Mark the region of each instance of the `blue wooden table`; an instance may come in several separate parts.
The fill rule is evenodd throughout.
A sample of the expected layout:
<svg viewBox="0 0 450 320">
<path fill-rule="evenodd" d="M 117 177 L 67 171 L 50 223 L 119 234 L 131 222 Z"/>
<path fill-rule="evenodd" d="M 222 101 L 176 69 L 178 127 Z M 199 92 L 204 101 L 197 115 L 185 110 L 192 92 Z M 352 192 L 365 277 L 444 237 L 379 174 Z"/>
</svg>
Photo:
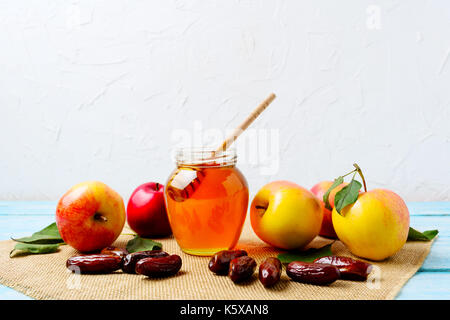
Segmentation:
<svg viewBox="0 0 450 320">
<path fill-rule="evenodd" d="M 420 270 L 411 278 L 398 295 L 397 299 L 450 299 L 450 202 L 409 202 L 408 206 L 411 216 L 411 226 L 421 231 L 432 229 L 439 229 L 439 236 L 433 245 L 430 253 Z M 11 201 L 0 201 L 0 240 L 6 240 L 12 236 L 17 237 L 26 236 L 41 229 L 54 221 L 56 202 L 33 202 Z M 0 285 L 0 300 L 13 299 L 30 299 L 30 298 L 7 287 Z"/>
</svg>

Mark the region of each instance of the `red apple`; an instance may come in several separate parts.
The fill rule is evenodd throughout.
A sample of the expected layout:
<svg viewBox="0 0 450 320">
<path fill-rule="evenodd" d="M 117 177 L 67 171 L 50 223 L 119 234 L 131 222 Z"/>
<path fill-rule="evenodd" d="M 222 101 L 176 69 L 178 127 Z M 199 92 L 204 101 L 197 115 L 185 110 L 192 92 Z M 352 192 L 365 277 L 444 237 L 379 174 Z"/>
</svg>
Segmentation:
<svg viewBox="0 0 450 320">
<path fill-rule="evenodd" d="M 318 197 L 323 204 L 323 217 L 321 229 L 319 235 L 330 238 L 337 238 L 337 236 L 332 223 L 332 210 L 326 209 L 323 200 L 323 196 L 331 186 L 334 183 L 331 181 L 323 181 L 318 183 L 311 188 L 311 192 Z M 335 188 L 330 192 L 329 199 L 329 203 L 332 208 L 334 208 L 334 200 L 336 193 L 342 189 L 348 183 L 343 183 Z"/>
<path fill-rule="evenodd" d="M 129 227 L 140 236 L 145 237 L 164 237 L 172 234 L 172 231 L 169 222 L 165 205 L 164 196 L 164 185 L 159 183 L 151 182 L 140 185 L 137 189 L 135 189 L 130 198 L 127 207 L 127 220 Z"/>
<path fill-rule="evenodd" d="M 65 243 L 82 252 L 88 252 L 100 250 L 112 244 L 120 234 L 123 228 L 125 221 L 125 209 L 123 199 L 119 194 L 102 182 L 94 181 L 89 181 L 75 185 L 59 200 L 56 211 L 56 223 L 60 234 Z"/>
</svg>

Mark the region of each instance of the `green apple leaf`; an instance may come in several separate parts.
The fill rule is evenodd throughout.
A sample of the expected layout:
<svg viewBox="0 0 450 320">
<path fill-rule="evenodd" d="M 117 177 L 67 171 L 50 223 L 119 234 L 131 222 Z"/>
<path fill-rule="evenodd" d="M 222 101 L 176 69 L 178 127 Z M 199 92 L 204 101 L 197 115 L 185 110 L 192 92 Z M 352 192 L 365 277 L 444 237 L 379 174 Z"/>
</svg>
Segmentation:
<svg viewBox="0 0 450 320">
<path fill-rule="evenodd" d="M 407 240 L 410 241 L 430 241 L 440 232 L 437 230 L 430 230 L 422 232 L 419 231 L 411 227 L 410 226 Z"/>
<path fill-rule="evenodd" d="M 355 203 L 357 199 L 359 194 L 359 190 L 361 189 L 362 185 L 359 181 L 352 179 L 350 183 L 338 192 L 335 197 L 335 207 L 338 213 L 341 214 L 341 210 L 348 205 Z"/>
<path fill-rule="evenodd" d="M 11 258 L 15 252 L 20 252 L 28 254 L 41 254 L 50 253 L 54 252 L 58 250 L 59 246 L 64 244 L 62 237 L 61 237 L 57 228 L 56 223 L 53 223 L 41 230 L 34 233 L 28 237 L 24 237 L 16 239 L 12 238 L 12 240 L 18 242 L 10 253 Z"/>
<path fill-rule="evenodd" d="M 278 259 L 283 263 L 289 263 L 293 261 L 312 262 L 316 259 L 322 257 L 332 255 L 331 247 L 332 243 L 319 248 L 310 248 L 304 251 L 294 252 L 290 252 L 286 253 L 278 254 Z"/>
<path fill-rule="evenodd" d="M 339 176 L 339 177 L 335 179 L 333 183 L 323 196 L 323 200 L 327 209 L 332 210 L 332 208 L 329 202 L 329 196 L 332 190 L 344 182 L 344 178 L 343 176 Z"/>
<path fill-rule="evenodd" d="M 55 244 L 59 243 L 60 244 L 64 242 L 60 235 L 55 222 L 41 230 L 32 234 L 31 236 L 27 237 L 17 238 L 19 239 L 12 238 L 14 241 L 23 243 L 32 244 Z"/>
<path fill-rule="evenodd" d="M 126 248 L 129 253 L 138 252 L 138 251 L 157 250 L 161 250 L 162 248 L 162 244 L 160 243 L 147 238 L 143 238 L 137 235 L 135 237 L 128 242 Z"/>
<path fill-rule="evenodd" d="M 43 254 L 56 252 L 61 244 L 60 243 L 54 244 L 39 244 L 21 243 L 17 243 L 14 248 L 10 253 L 10 257 L 13 257 L 15 253 L 19 251 L 19 252 L 31 254 Z"/>
</svg>

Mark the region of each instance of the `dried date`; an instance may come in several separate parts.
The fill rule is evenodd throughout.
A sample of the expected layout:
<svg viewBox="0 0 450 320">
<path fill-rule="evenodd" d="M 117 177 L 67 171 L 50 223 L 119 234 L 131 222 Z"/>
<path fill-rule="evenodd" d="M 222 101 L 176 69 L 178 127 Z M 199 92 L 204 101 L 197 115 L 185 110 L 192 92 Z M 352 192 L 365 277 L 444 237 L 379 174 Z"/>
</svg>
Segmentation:
<svg viewBox="0 0 450 320">
<path fill-rule="evenodd" d="M 123 261 L 122 269 L 125 273 L 129 273 L 132 274 L 136 273 L 135 268 L 136 270 L 136 264 L 139 260 L 152 257 L 153 258 L 162 257 L 166 257 L 170 255 L 166 252 L 161 250 L 150 250 L 146 251 L 142 251 L 131 253 L 125 256 L 124 260 Z"/>
<path fill-rule="evenodd" d="M 279 259 L 273 257 L 269 257 L 262 262 L 259 267 L 259 279 L 262 284 L 267 287 L 272 286 L 277 283 L 280 279 L 282 271 L 282 265 Z"/>
<path fill-rule="evenodd" d="M 228 275 L 234 283 L 237 283 L 246 280 L 252 276 L 256 268 L 256 261 L 252 257 L 246 256 L 241 256 L 230 261 L 229 271 Z"/>
<path fill-rule="evenodd" d="M 76 256 L 69 258 L 66 263 L 66 267 L 73 272 L 79 272 L 83 274 L 104 274 L 113 272 L 120 269 L 122 259 L 118 255 L 102 254 L 90 254 L 84 255 Z"/>
<path fill-rule="evenodd" d="M 180 256 L 176 255 L 169 255 L 171 256 L 159 257 L 149 257 L 139 260 L 136 264 L 135 270 L 137 274 L 145 275 L 149 277 L 166 277 L 175 275 L 180 269 L 182 265 L 182 261 Z"/>
<path fill-rule="evenodd" d="M 244 250 L 223 250 L 218 252 L 213 256 L 209 262 L 208 266 L 211 271 L 217 274 L 227 274 L 229 270 L 230 262 L 232 260 L 238 257 L 245 256 L 247 256 L 247 252 Z"/>
<path fill-rule="evenodd" d="M 337 267 L 339 269 L 342 279 L 351 280 L 361 281 L 365 281 L 372 270 L 373 266 L 371 264 L 358 260 L 353 259 L 349 257 L 337 256 L 326 256 L 317 259 L 313 262 L 315 263 L 330 264 Z"/>
<path fill-rule="evenodd" d="M 335 266 L 328 264 L 310 263 L 295 261 L 288 264 L 286 271 L 287 275 L 293 280 L 297 282 L 319 285 L 326 285 L 332 283 L 340 278 L 340 274 L 339 269 Z"/>
</svg>

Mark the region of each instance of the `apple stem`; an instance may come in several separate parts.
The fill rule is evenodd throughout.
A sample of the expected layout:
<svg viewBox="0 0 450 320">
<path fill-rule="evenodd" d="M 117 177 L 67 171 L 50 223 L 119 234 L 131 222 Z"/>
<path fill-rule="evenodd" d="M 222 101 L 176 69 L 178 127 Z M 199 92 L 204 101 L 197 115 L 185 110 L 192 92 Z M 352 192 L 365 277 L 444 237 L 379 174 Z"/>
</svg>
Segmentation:
<svg viewBox="0 0 450 320">
<path fill-rule="evenodd" d="M 94 219 L 97 220 L 104 222 L 108 221 L 107 220 L 107 218 L 101 214 L 100 213 L 96 213 L 94 216 Z"/>
<path fill-rule="evenodd" d="M 356 168 L 355 171 L 357 171 L 360 176 L 362 180 L 365 192 L 367 192 L 366 182 L 364 176 L 360 167 L 355 163 L 352 165 Z"/>
<path fill-rule="evenodd" d="M 268 205 L 262 206 L 264 205 L 256 205 L 255 208 L 261 217 L 264 215 L 268 207 Z"/>
<path fill-rule="evenodd" d="M 159 184 L 160 183 L 156 182 L 156 191 L 160 190 L 159 189 Z"/>
</svg>

